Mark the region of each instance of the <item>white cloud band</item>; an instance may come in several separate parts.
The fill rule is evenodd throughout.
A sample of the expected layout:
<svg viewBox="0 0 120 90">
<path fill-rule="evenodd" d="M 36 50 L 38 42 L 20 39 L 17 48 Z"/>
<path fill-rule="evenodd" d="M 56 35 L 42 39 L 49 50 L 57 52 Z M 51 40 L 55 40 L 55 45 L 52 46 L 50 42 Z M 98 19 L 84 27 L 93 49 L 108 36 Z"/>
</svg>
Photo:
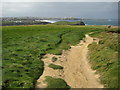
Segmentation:
<svg viewBox="0 0 120 90">
<path fill-rule="evenodd" d="M 119 0 L 0 0 L 3 2 L 119 2 Z"/>
</svg>

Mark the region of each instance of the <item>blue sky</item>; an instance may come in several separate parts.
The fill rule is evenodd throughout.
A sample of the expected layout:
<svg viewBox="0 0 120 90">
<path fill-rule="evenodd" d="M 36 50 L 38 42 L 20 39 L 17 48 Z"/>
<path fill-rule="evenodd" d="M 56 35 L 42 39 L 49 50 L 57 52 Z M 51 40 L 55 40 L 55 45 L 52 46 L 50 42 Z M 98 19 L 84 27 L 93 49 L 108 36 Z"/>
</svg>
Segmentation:
<svg viewBox="0 0 120 90">
<path fill-rule="evenodd" d="M 44 17 L 72 17 L 89 18 L 100 18 L 100 19 L 102 18 L 113 19 L 118 17 L 118 5 L 117 0 L 112 2 L 99 2 L 100 1 L 98 0 L 98 2 L 87 2 L 88 1 L 86 0 L 86 2 L 32 2 L 33 1 L 29 2 L 18 2 L 17 0 L 14 2 L 12 2 L 5 0 L 6 2 L 5 1 L 2 5 L 2 11 L 3 9 L 2 16 L 16 17 L 21 16 Z"/>
</svg>

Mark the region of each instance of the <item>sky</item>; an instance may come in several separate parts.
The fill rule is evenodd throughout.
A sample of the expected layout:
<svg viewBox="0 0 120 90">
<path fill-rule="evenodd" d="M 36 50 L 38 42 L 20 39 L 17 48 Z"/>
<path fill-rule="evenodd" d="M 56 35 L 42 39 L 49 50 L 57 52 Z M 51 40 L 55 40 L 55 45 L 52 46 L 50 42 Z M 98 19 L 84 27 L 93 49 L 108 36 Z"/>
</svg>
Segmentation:
<svg viewBox="0 0 120 90">
<path fill-rule="evenodd" d="M 109 19 L 117 19 L 118 15 L 118 0 L 106 0 L 106 3 L 105 0 L 85 0 L 82 2 L 84 0 L 75 0 L 72 2 L 70 2 L 74 0 L 59 0 L 57 2 L 54 0 L 44 0 L 44 3 L 43 0 L 29 0 L 29 3 L 28 0 L 5 0 L 3 1 L 2 2 L 2 16 L 5 17 L 22 17 L 26 16 L 37 17 L 72 17 L 89 18 L 97 18 L 104 19 L 102 18 Z M 66 2 L 61 2 L 61 1 L 65 1 Z M 103 1 L 105 2 L 102 2 Z"/>
<path fill-rule="evenodd" d="M 118 2 L 120 0 L 0 0 L 3 2 Z"/>
</svg>

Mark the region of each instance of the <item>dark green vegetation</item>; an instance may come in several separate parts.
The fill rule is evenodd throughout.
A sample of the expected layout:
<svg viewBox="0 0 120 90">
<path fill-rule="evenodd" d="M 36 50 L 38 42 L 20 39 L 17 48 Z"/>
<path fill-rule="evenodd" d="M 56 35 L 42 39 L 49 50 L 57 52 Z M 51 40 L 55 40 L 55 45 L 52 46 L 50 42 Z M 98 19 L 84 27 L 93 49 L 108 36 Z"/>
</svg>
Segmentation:
<svg viewBox="0 0 120 90">
<path fill-rule="evenodd" d="M 85 25 L 84 22 L 80 21 L 73 22 L 65 21 L 57 21 L 59 22 L 55 22 L 54 24 L 59 25 Z"/>
<path fill-rule="evenodd" d="M 59 65 L 51 64 L 47 67 L 49 67 L 55 69 L 63 69 L 63 67 Z"/>
<path fill-rule="evenodd" d="M 70 86 L 67 85 L 67 83 L 62 79 L 61 78 L 54 78 L 50 76 L 46 76 L 46 81 L 48 85 L 47 88 L 64 88 L 65 90 L 69 90 Z M 65 89 L 66 88 L 66 89 Z"/>
<path fill-rule="evenodd" d="M 6 88 L 29 88 L 33 88 L 36 81 L 42 73 L 44 69 L 44 64 L 41 60 L 41 59 L 46 53 L 57 54 L 61 54 L 62 50 L 65 49 L 69 49 L 70 47 L 70 45 L 75 45 L 83 38 L 86 33 L 93 32 L 100 32 L 105 30 L 103 26 L 95 26 L 97 27 L 91 26 L 81 26 L 55 25 L 34 25 L 32 26 L 5 26 L 1 27 L 4 29 L 2 30 L 3 36 L 3 68 L 3 87 Z"/>
<path fill-rule="evenodd" d="M 96 69 L 98 74 L 99 73 L 101 77 L 99 78 L 101 78 L 101 82 L 105 85 L 105 87 L 113 88 L 117 88 L 119 87 L 118 85 L 120 84 L 120 80 L 118 84 L 118 33 L 114 32 L 110 32 L 113 31 L 117 31 L 117 29 L 110 29 L 105 32 L 100 33 L 96 33 L 91 35 L 92 37 L 96 37 L 100 39 L 99 44 L 95 43 L 93 43 L 93 44 L 89 46 L 90 52 L 90 62 L 92 65 L 92 67 L 95 71 Z"/>
<path fill-rule="evenodd" d="M 52 62 L 58 61 L 57 60 L 57 58 L 56 57 L 52 57 Z"/>
</svg>

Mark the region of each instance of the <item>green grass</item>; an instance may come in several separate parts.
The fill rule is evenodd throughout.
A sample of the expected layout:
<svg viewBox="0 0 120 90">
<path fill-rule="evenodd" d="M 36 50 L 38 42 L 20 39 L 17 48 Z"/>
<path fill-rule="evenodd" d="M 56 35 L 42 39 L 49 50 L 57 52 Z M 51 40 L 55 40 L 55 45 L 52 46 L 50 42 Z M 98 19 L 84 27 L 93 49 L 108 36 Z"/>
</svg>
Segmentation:
<svg viewBox="0 0 120 90">
<path fill-rule="evenodd" d="M 60 25 L 34 25 L 30 26 L 3 26 L 2 29 L 2 37 L 3 53 L 3 88 L 33 88 L 35 87 L 35 83 L 36 81 L 42 73 L 44 69 L 44 64 L 41 60 L 41 59 L 46 53 L 55 54 L 61 54 L 63 49 L 65 49 L 65 50 L 70 48 L 70 45 L 75 45 L 83 38 L 86 33 L 93 32 L 101 32 L 105 30 L 105 27 L 101 26 L 95 26 L 97 27 L 89 26 L 78 26 Z"/>
<path fill-rule="evenodd" d="M 69 84 L 68 86 L 67 84 L 63 79 L 59 78 L 54 78 L 50 76 L 46 76 L 46 80 L 45 80 L 47 83 L 47 88 L 53 88 L 51 89 L 58 88 L 64 88 L 65 90 L 69 90 L 70 88 Z"/>
<path fill-rule="evenodd" d="M 50 63 L 48 67 L 55 69 L 63 69 L 63 67 L 59 65 L 51 64 Z"/>
<path fill-rule="evenodd" d="M 101 33 L 96 33 L 91 35 L 92 37 L 96 37 L 100 39 L 99 44 L 95 43 L 94 43 L 89 46 L 90 54 L 90 62 L 92 66 L 93 69 L 98 71 L 96 72 L 99 73 L 101 77 L 100 76 L 101 82 L 106 86 L 104 87 L 111 88 L 118 88 L 119 86 L 120 81 L 118 84 L 118 71 L 119 73 L 118 66 L 119 68 L 118 63 L 118 34 L 114 33 L 111 33 L 103 32 Z"/>
</svg>

